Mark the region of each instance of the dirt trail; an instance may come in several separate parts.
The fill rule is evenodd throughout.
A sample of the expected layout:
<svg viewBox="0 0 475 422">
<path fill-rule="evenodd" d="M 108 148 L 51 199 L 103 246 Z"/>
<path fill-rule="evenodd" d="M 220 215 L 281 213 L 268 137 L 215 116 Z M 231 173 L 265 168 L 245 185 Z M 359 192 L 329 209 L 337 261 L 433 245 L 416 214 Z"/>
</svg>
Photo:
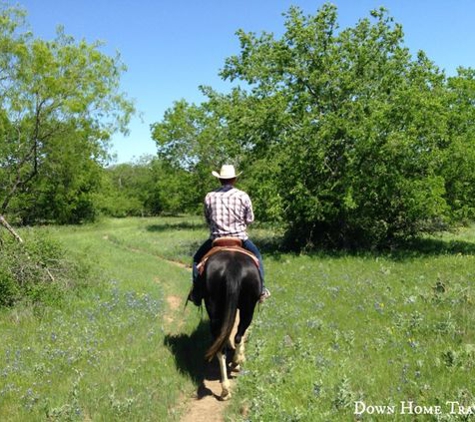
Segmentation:
<svg viewBox="0 0 475 422">
<path fill-rule="evenodd" d="M 206 364 L 204 370 L 204 378 L 193 396 L 185 398 L 183 407 L 185 410 L 180 422 L 224 422 L 224 410 L 230 401 L 220 401 L 219 397 L 221 393 L 220 374 L 216 359 L 211 362 Z M 167 300 L 169 311 L 166 316 L 167 323 L 171 324 L 175 319 L 176 313 L 182 311 L 184 304 L 182 298 L 175 296 L 168 296 Z M 231 390 L 234 386 L 235 380 L 231 379 Z M 194 359 L 190 354 L 189 359 Z"/>
<path fill-rule="evenodd" d="M 220 422 L 224 421 L 224 410 L 229 402 L 219 401 L 218 398 L 221 392 L 221 388 L 219 380 L 219 368 L 211 363 L 206 366 L 203 383 L 199 387 L 195 397 L 188 399 L 186 406 L 187 410 L 181 420 L 181 422 Z M 231 382 L 231 389 L 235 383 Z"/>
</svg>

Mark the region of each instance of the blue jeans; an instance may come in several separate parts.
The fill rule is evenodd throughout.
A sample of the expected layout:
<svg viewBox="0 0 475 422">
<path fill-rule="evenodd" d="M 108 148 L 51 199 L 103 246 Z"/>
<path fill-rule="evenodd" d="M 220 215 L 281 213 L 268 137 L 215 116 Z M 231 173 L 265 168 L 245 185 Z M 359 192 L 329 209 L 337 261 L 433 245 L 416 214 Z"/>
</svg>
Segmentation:
<svg viewBox="0 0 475 422">
<path fill-rule="evenodd" d="M 195 254 L 193 258 L 193 265 L 192 269 L 193 283 L 195 283 L 198 278 L 198 272 L 197 265 L 206 254 L 212 247 L 212 239 L 208 238 L 200 247 Z M 262 258 L 261 254 L 259 250 L 256 246 L 250 239 L 243 240 L 243 247 L 252 253 L 256 256 L 259 262 L 259 272 L 261 277 L 262 283 L 263 288 L 264 286 L 264 270 Z"/>
</svg>

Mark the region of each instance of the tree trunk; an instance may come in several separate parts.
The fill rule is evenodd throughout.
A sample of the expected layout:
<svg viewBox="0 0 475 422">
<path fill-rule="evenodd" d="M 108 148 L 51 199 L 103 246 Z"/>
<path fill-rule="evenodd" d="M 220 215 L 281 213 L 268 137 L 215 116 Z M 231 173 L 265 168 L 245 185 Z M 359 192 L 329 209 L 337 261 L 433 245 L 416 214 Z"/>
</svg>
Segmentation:
<svg viewBox="0 0 475 422">
<path fill-rule="evenodd" d="M 15 239 L 21 243 L 23 243 L 23 240 L 15 231 L 9 224 L 6 220 L 3 215 L 0 215 L 0 224 L 4 227 L 13 235 Z"/>
</svg>

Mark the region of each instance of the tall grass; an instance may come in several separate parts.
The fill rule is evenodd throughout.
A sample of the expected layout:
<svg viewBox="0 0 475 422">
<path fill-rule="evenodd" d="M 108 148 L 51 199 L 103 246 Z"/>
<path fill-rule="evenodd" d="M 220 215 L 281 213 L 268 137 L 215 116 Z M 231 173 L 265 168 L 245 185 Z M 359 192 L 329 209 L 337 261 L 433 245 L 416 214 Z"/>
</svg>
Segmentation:
<svg viewBox="0 0 475 422">
<path fill-rule="evenodd" d="M 460 233 L 458 238 L 451 236 L 419 242 L 417 248 L 385 255 L 342 255 L 284 256 L 266 261 L 269 287 L 273 289 L 273 296 L 255 320 L 249 342 L 246 372 L 239 380 L 239 394 L 233 405 L 234 415 L 243 412 L 253 421 L 300 421 L 367 420 L 410 420 L 417 416 L 422 420 L 465 420 L 468 412 L 475 413 L 475 392 L 473 381 L 475 366 L 475 292 L 473 284 L 475 277 L 475 231 L 473 227 Z M 388 406 L 379 418 L 374 406 Z"/>
<path fill-rule="evenodd" d="M 79 420 L 109 421 L 116 420 L 159 421 L 180 419 L 180 397 L 192 395 L 196 386 L 189 374 L 177 368 L 171 333 L 179 326 L 182 333 L 193 333 L 199 323 L 199 315 L 190 311 L 183 320 L 164 320 L 166 308 L 165 296 L 169 290 L 184 296 L 190 283 L 188 270 L 169 263 L 159 256 L 166 247 L 164 242 L 158 242 L 154 231 L 141 226 L 143 220 L 110 220 L 101 225 L 49 229 L 49 235 L 61 240 L 72 256 L 79 255 L 88 261 L 95 271 L 89 287 L 66 297 L 61 306 L 45 309 L 40 318 L 27 307 L 3 311 L 0 320 L 0 421 Z M 142 232 L 141 250 L 136 249 L 135 232 Z"/>
<path fill-rule="evenodd" d="M 474 318 L 475 228 L 471 227 L 455 235 L 424 239 L 406 249 L 386 254 L 317 254 L 293 255 L 279 251 L 276 234 L 261 228 L 250 233 L 264 252 L 267 283 L 273 295 L 257 312 L 248 338 L 247 359 L 225 418 L 232 421 L 261 421 L 420 420 L 464 420 L 470 417 L 461 413 L 475 404 L 473 377 L 475 362 Z M 194 308 L 172 310 L 166 301 L 170 296 L 185 297 L 190 284 L 189 270 L 169 260 L 188 264 L 193 252 L 207 234 L 200 219 L 178 218 L 106 220 L 97 225 L 49 229 L 49 235 L 62 241 L 72 256 L 81 255 L 96 271 L 93 286 L 67 297 L 62 306 L 47 308 L 39 317 L 26 307 L 2 312 L 0 319 L 0 421 L 73 420 L 179 421 L 184 399 L 193 395 L 201 381 L 203 352 L 209 340 L 207 323 Z M 387 406 L 386 413 L 394 406 L 394 415 L 378 415 L 375 406 Z M 409 414 L 409 406 L 423 415 Z"/>
</svg>

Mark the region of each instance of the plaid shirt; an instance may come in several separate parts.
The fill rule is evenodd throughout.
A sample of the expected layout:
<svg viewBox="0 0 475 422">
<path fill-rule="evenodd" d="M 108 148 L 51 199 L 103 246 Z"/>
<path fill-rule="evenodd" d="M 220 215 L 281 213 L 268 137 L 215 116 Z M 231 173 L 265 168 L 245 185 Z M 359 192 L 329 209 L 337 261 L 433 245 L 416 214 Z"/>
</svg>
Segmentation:
<svg viewBox="0 0 475 422">
<path fill-rule="evenodd" d="M 205 198 L 205 217 L 210 229 L 211 238 L 214 239 L 220 237 L 227 236 L 236 237 L 246 241 L 248 237 L 246 230 L 247 226 L 254 221 L 254 215 L 251 200 L 247 193 L 236 188 L 231 185 L 224 185 L 218 189 L 207 194 Z"/>
</svg>

